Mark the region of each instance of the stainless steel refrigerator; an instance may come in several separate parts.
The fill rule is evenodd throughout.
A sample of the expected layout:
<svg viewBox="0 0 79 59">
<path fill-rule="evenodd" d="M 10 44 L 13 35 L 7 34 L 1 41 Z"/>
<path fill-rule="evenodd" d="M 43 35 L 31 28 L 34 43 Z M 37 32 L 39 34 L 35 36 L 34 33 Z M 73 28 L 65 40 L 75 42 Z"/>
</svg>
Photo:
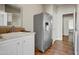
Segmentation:
<svg viewBox="0 0 79 59">
<path fill-rule="evenodd" d="M 36 48 L 43 52 L 49 47 L 50 47 L 50 46 L 52 43 L 52 36 L 51 38 L 52 34 L 52 16 L 50 14 L 46 13 L 39 13 L 41 14 L 34 15 L 34 32 L 36 32 L 35 39 L 35 48 Z"/>
</svg>

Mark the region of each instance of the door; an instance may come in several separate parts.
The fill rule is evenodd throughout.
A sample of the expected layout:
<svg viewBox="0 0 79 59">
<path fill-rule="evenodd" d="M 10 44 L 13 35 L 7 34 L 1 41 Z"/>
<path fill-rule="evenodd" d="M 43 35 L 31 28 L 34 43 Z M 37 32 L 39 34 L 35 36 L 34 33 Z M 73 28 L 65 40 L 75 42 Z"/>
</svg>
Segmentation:
<svg viewBox="0 0 79 59">
<path fill-rule="evenodd" d="M 27 36 L 29 37 L 25 37 L 21 38 L 23 39 L 23 46 L 22 47 L 23 55 L 33 55 L 34 53 L 34 37 L 32 36 Z"/>
<path fill-rule="evenodd" d="M 18 54 L 18 50 L 19 42 L 17 41 L 11 41 L 4 43 L 0 44 L 0 55 L 14 55 Z"/>
<path fill-rule="evenodd" d="M 73 43 L 74 43 L 73 40 L 74 40 L 73 37 L 74 25 L 74 13 L 69 13 L 67 14 L 63 14 L 63 21 L 62 19 L 63 22 L 62 27 L 63 25 L 62 29 L 63 27 L 62 32 L 63 30 L 63 36 L 62 34 L 63 40 L 69 41 Z M 67 39 L 66 40 L 66 38 L 67 38 Z"/>
</svg>

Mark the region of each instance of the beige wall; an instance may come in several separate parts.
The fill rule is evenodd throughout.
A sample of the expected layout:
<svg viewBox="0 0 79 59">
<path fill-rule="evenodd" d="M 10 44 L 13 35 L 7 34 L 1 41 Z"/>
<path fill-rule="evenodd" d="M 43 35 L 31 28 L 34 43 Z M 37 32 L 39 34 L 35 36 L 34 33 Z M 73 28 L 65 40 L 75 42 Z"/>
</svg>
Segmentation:
<svg viewBox="0 0 79 59">
<path fill-rule="evenodd" d="M 23 20 L 23 24 L 22 22 L 23 28 L 24 26 L 27 30 L 32 31 L 33 31 L 33 17 L 34 15 L 42 12 L 42 6 L 38 4 L 39 5 L 32 4 L 34 5 L 30 4 L 25 4 L 27 5 L 22 5 L 22 9 L 23 13 L 22 11 Z"/>
</svg>

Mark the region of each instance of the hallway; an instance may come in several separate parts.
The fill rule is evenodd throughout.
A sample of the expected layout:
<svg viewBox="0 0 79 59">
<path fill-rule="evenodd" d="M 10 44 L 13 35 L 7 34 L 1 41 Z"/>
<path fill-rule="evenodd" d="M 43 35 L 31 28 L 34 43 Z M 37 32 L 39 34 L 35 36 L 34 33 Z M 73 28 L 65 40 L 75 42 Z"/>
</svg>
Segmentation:
<svg viewBox="0 0 79 59">
<path fill-rule="evenodd" d="M 72 43 L 68 41 L 68 37 L 63 37 L 63 41 L 57 40 L 55 41 L 53 45 L 46 50 L 47 51 L 43 53 L 37 49 L 35 51 L 35 55 L 73 55 L 74 53 L 74 51 Z"/>
</svg>

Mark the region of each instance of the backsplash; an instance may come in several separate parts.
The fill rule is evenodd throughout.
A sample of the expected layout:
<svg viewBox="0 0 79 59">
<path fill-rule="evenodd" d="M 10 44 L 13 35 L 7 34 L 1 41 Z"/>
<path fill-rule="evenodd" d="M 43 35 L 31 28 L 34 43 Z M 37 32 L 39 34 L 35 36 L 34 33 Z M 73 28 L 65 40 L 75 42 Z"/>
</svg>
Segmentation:
<svg viewBox="0 0 79 59">
<path fill-rule="evenodd" d="M 25 29 L 21 27 L 17 27 L 13 26 L 10 27 L 6 26 L 0 26 L 0 34 L 13 32 L 20 32 L 25 31 Z"/>
</svg>

